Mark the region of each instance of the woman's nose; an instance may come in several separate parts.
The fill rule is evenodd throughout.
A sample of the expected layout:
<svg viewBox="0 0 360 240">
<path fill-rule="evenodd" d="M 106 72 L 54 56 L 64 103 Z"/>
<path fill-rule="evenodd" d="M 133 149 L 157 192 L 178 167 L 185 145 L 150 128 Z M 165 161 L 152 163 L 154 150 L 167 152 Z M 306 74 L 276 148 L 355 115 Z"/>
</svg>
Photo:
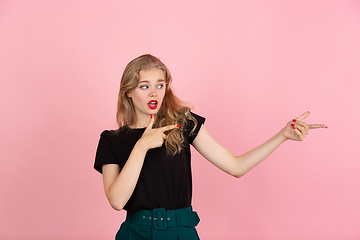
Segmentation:
<svg viewBox="0 0 360 240">
<path fill-rule="evenodd" d="M 157 95 L 155 87 L 150 93 L 150 97 L 156 97 Z"/>
</svg>

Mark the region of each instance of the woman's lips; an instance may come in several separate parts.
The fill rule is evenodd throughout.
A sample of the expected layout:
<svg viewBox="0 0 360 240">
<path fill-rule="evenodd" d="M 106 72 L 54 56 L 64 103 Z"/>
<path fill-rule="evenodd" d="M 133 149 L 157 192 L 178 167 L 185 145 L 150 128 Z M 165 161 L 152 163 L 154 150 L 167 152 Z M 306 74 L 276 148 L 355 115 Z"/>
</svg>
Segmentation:
<svg viewBox="0 0 360 240">
<path fill-rule="evenodd" d="M 156 100 L 152 100 L 148 102 L 148 105 L 150 109 L 156 109 L 157 107 L 158 102 Z"/>
</svg>

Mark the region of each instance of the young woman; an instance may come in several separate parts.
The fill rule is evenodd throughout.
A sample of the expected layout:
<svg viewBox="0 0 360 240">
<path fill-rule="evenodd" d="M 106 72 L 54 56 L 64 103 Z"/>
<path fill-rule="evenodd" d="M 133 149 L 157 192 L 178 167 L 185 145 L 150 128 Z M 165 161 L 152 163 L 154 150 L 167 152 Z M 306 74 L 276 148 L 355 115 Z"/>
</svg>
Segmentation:
<svg viewBox="0 0 360 240">
<path fill-rule="evenodd" d="M 102 174 L 105 193 L 111 206 L 117 210 L 123 209 L 127 211 L 126 221 L 122 224 L 116 236 L 116 240 L 123 239 L 168 239 L 184 239 L 188 240 L 199 239 L 195 227 L 199 221 L 197 213 L 193 211 L 191 206 L 192 188 L 190 143 L 204 157 L 223 171 L 235 177 L 239 178 L 261 162 L 268 156 L 282 143 L 288 139 L 295 140 L 303 140 L 310 129 L 321 128 L 327 128 L 322 124 L 308 125 L 303 120 L 309 115 L 309 111 L 289 122 L 283 129 L 270 139 L 256 148 L 239 156 L 235 156 L 213 139 L 204 126 L 204 118 L 193 113 L 174 95 L 171 89 L 171 76 L 167 67 L 157 58 L 151 55 L 143 55 L 131 61 L 126 67 L 121 80 L 118 99 L 117 118 L 119 129 L 111 131 L 105 131 L 101 134 L 95 160 L 94 168 Z"/>
</svg>

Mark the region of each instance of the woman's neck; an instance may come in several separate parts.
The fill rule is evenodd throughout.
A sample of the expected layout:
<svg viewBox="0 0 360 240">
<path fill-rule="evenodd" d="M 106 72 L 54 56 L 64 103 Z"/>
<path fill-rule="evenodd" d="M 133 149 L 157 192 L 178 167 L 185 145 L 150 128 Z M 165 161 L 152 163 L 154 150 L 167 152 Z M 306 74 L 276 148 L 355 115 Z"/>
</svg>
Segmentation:
<svg viewBox="0 0 360 240">
<path fill-rule="evenodd" d="M 150 115 L 146 115 L 148 114 L 144 115 L 137 115 L 136 120 L 133 124 L 128 125 L 129 127 L 133 129 L 140 128 L 146 128 L 148 126 L 150 119 Z"/>
</svg>

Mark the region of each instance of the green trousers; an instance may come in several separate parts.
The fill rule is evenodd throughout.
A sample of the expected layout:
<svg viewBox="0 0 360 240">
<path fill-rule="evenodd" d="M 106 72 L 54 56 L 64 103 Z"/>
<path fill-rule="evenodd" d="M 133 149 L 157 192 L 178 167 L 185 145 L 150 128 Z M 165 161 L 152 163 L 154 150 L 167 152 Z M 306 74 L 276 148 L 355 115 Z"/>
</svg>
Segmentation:
<svg viewBox="0 0 360 240">
<path fill-rule="evenodd" d="M 192 211 L 191 207 L 167 211 L 163 209 L 143 210 L 132 212 L 128 212 L 125 222 L 124 221 L 116 235 L 116 240 L 200 240 L 195 227 L 200 220 L 196 212 Z"/>
</svg>

